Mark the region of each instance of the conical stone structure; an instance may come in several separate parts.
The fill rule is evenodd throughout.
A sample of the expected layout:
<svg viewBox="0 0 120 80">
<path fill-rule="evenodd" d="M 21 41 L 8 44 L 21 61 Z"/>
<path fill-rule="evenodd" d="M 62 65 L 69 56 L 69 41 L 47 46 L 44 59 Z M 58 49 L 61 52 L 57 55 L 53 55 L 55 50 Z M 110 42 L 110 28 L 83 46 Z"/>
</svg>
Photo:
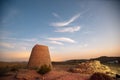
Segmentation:
<svg viewBox="0 0 120 80">
<path fill-rule="evenodd" d="M 31 52 L 31 56 L 30 56 L 28 64 L 28 68 L 39 68 L 44 65 L 46 65 L 50 67 L 51 69 L 52 67 L 50 56 L 48 47 L 44 45 L 40 45 L 36 44 L 33 48 Z"/>
</svg>

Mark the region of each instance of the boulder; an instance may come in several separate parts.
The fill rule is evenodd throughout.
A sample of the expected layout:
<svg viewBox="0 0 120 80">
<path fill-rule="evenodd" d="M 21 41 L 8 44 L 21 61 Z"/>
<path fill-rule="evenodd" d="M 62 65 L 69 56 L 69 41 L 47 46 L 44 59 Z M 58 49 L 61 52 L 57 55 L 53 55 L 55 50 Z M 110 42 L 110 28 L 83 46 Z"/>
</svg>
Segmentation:
<svg viewBox="0 0 120 80">
<path fill-rule="evenodd" d="M 36 44 L 33 48 L 31 52 L 31 56 L 30 56 L 28 64 L 28 68 L 41 68 L 41 66 L 46 65 L 50 67 L 51 68 L 52 68 L 51 59 L 50 60 L 50 55 L 48 47 L 44 45 L 40 45 Z"/>
</svg>

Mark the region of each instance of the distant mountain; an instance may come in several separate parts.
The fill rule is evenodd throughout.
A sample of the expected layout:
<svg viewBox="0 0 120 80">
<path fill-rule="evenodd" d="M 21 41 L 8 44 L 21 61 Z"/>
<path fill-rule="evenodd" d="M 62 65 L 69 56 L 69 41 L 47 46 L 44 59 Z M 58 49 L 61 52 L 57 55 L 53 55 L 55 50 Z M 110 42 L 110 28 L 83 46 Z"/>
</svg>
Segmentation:
<svg viewBox="0 0 120 80">
<path fill-rule="evenodd" d="M 91 60 L 98 60 L 102 63 L 120 63 L 120 57 L 113 57 L 101 56 L 101 57 L 90 59 Z"/>
<path fill-rule="evenodd" d="M 64 61 L 67 63 L 78 63 L 88 61 L 94 60 L 98 60 L 102 63 L 120 63 L 120 57 L 113 57 L 101 56 L 101 57 L 89 59 L 76 59 Z"/>
<path fill-rule="evenodd" d="M 120 65 L 120 57 L 113 57 L 101 56 L 102 57 L 88 59 L 73 59 L 65 61 L 57 62 L 56 61 L 51 63 L 56 64 L 66 64 L 64 65 L 69 64 L 75 64 L 87 61 L 96 60 L 98 60 L 102 63 L 119 63 Z M 29 63 L 24 61 L 22 62 L 8 62 L 0 61 L 0 65 L 3 64 L 8 64 L 6 65 L 11 64 L 25 64 Z"/>
</svg>

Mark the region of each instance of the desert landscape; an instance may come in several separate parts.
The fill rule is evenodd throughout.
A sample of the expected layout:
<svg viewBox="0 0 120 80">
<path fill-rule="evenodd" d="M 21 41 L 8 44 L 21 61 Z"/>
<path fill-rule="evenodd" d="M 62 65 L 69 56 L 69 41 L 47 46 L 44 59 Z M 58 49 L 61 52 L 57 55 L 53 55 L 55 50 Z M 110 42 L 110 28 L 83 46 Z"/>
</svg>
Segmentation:
<svg viewBox="0 0 120 80">
<path fill-rule="evenodd" d="M 116 63 L 116 61 L 120 62 L 120 57 L 101 57 L 94 59 L 96 61 L 94 61 L 90 59 L 91 60 L 70 60 L 62 62 L 52 62 L 53 68 L 50 72 L 46 73 L 43 75 L 40 74 L 36 71 L 38 70 L 32 69 L 27 69 L 27 64 L 29 63 L 25 62 L 0 62 L 0 80 L 105 80 L 101 78 L 100 77 L 99 75 L 99 79 L 90 79 L 93 73 L 95 73 L 92 71 L 101 72 L 99 73 L 104 73 L 110 76 L 111 76 L 112 79 L 104 79 L 107 80 L 119 80 L 119 78 L 116 78 L 116 74 L 120 74 L 120 63 Z M 85 63 L 87 67 L 86 72 L 84 69 L 84 72 L 80 72 L 79 70 L 84 68 L 85 70 Z M 107 68 L 108 69 L 104 69 L 100 66 L 104 64 Z M 75 71 L 73 70 L 72 72 L 72 69 L 75 69 L 76 67 L 77 66 L 77 69 L 79 66 L 79 69 L 75 70 Z M 92 68 L 92 70 L 89 70 L 89 68 Z M 100 64 L 99 61 L 103 63 Z M 92 64 L 91 66 L 87 64 Z M 105 71 L 109 71 L 107 72 L 105 73 Z M 97 69 L 99 71 L 96 71 Z M 102 69 L 101 71 L 99 70 Z M 96 67 L 96 70 L 95 69 Z M 90 71 L 92 72 L 89 72 Z"/>
<path fill-rule="evenodd" d="M 0 80 L 120 80 L 120 0 L 0 0 Z"/>
</svg>

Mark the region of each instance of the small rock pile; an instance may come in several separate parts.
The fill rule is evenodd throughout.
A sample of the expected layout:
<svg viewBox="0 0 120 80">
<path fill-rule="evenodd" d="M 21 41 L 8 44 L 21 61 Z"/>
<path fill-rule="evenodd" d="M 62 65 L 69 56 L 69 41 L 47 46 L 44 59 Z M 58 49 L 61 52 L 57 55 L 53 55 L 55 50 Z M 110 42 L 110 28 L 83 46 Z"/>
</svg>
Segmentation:
<svg viewBox="0 0 120 80">
<path fill-rule="evenodd" d="M 75 68 L 71 68 L 70 71 L 77 73 L 81 73 L 90 74 L 97 72 L 106 73 L 110 74 L 108 73 L 113 73 L 109 67 L 100 63 L 100 61 L 95 61 L 97 60 L 93 61 L 90 61 L 84 62 L 80 64 L 78 64 Z"/>
</svg>

